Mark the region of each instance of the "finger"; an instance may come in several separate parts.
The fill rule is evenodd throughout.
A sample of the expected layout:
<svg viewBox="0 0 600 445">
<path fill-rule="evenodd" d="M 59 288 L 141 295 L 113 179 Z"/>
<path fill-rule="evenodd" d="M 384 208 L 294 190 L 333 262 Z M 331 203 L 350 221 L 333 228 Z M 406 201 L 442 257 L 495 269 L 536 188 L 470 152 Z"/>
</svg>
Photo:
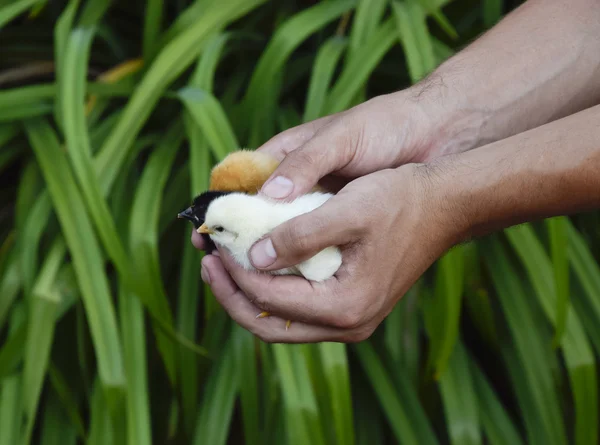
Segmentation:
<svg viewBox="0 0 600 445">
<path fill-rule="evenodd" d="M 357 210 L 357 201 L 350 193 L 341 193 L 334 196 L 318 208 L 312 211 L 289 220 L 278 226 L 266 237 L 254 244 L 249 253 L 252 264 L 259 270 L 275 270 L 296 265 L 312 257 L 327 247 L 334 246 L 342 246 L 357 241 L 365 230 L 366 221 Z"/>
<path fill-rule="evenodd" d="M 327 174 L 341 169 L 349 163 L 352 159 L 360 140 L 362 124 L 360 122 L 353 125 L 354 117 L 344 118 L 338 115 L 338 118 L 329 122 L 321 127 L 312 138 L 294 150 L 289 152 L 261 189 L 261 193 L 276 199 L 292 199 L 308 192 Z"/>
<path fill-rule="evenodd" d="M 297 126 L 284 131 L 271 138 L 260 147 L 256 151 L 263 151 L 271 155 L 280 161 L 289 153 L 305 143 L 312 138 L 319 129 L 331 121 L 336 115 L 329 115 Z"/>
<path fill-rule="evenodd" d="M 310 325 L 294 320 L 289 330 L 285 330 L 286 319 L 276 316 L 261 318 L 255 317 L 262 311 L 253 304 L 231 278 L 220 259 L 209 254 L 202 261 L 203 269 L 209 272 L 212 291 L 215 297 L 234 321 L 266 342 L 275 343 L 308 343 L 326 341 L 354 341 L 354 333 L 335 328 Z"/>
<path fill-rule="evenodd" d="M 316 325 L 340 327 L 340 312 L 344 310 L 347 297 L 342 291 L 338 278 L 334 277 L 322 283 L 315 283 L 298 276 L 278 276 L 246 270 L 239 266 L 226 251 L 221 251 L 221 261 L 238 287 L 243 290 L 250 302 L 264 311 L 275 314 L 282 318 Z"/>
<path fill-rule="evenodd" d="M 206 250 L 206 246 L 202 237 L 194 228 L 192 231 L 191 237 L 191 241 L 193 245 L 196 249 L 202 250 Z"/>
</svg>

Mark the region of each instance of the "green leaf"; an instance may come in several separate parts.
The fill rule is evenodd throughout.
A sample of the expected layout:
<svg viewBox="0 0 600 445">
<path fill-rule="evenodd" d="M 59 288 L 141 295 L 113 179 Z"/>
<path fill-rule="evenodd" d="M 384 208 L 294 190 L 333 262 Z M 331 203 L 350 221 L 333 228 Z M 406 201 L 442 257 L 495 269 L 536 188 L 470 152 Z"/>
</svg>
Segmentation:
<svg viewBox="0 0 600 445">
<path fill-rule="evenodd" d="M 0 30 L 8 23 L 15 18 L 27 10 L 38 5 L 46 2 L 48 0 L 21 0 L 13 3 L 0 9 Z"/>
<path fill-rule="evenodd" d="M 494 25 L 501 19 L 503 6 L 503 0 L 483 0 L 483 16 L 484 26 L 488 28 Z"/>
<path fill-rule="evenodd" d="M 434 370 L 436 379 L 443 375 L 458 338 L 462 302 L 464 270 L 464 254 L 462 246 L 457 246 L 444 255 L 437 263 L 434 298 L 429 305 L 429 309 L 431 320 L 427 328 L 430 338 L 429 368 Z"/>
<path fill-rule="evenodd" d="M 469 368 L 468 355 L 461 342 L 458 342 L 450 358 L 447 371 L 442 374 L 439 382 L 451 443 L 459 445 L 478 444 L 482 444 L 479 420 L 479 407 L 473 377 Z"/>
<path fill-rule="evenodd" d="M 273 86 L 279 73 L 293 51 L 309 36 L 350 9 L 356 4 L 356 0 L 332 0 L 327 2 L 321 2 L 296 14 L 278 28 L 259 60 L 251 78 L 244 100 L 245 115 L 250 118 L 247 123 L 247 128 L 250 133 L 249 145 L 253 147 L 265 141 L 271 134 L 270 123 L 274 121 L 273 117 L 266 114 L 277 103 L 279 92 Z"/>
<path fill-rule="evenodd" d="M 194 87 L 186 87 L 178 92 L 178 96 L 185 105 L 188 112 L 202 130 L 204 136 L 208 141 L 215 157 L 220 160 L 224 158 L 229 153 L 240 148 L 232 128 L 222 107 L 212 94 Z"/>
<path fill-rule="evenodd" d="M 56 277 L 66 250 L 64 242 L 60 240 L 53 244 L 48 253 L 44 265 L 39 274 L 29 302 L 28 328 L 25 348 L 22 387 L 23 401 L 23 412 L 25 420 L 25 442 L 29 442 L 32 434 L 36 413 L 53 342 L 56 316 L 58 307 L 61 302 L 61 296 L 55 285 Z"/>
<path fill-rule="evenodd" d="M 318 51 L 311 75 L 310 82 L 307 95 L 303 121 L 307 122 L 321 117 L 328 89 L 338 62 L 347 46 L 347 40 L 339 37 L 333 37 L 323 44 Z"/>
<path fill-rule="evenodd" d="M 70 424 L 67 416 L 66 416 L 60 403 L 55 397 L 51 397 L 47 401 L 44 408 L 43 413 L 42 429 L 40 435 L 42 439 L 41 445 L 75 445 L 77 437 L 75 428 Z"/>
<path fill-rule="evenodd" d="M 556 326 L 559 321 L 560 310 L 565 312 L 560 316 L 565 318 L 565 335 L 561 336 L 560 345 L 564 355 L 575 400 L 576 427 L 575 432 L 575 443 L 582 444 L 588 442 L 591 437 L 596 437 L 598 430 L 596 419 L 598 411 L 596 367 L 593 352 L 577 314 L 568 307 L 560 307 L 559 291 L 569 292 L 569 289 L 561 289 L 556 286 L 556 263 L 551 263 L 541 243 L 535 235 L 530 225 L 521 225 L 510 229 L 506 231 L 509 240 L 523 262 L 528 272 L 541 305 L 551 323 Z M 568 227 L 567 223 L 563 221 L 565 233 L 566 236 Z M 567 248 L 566 240 L 562 240 L 565 253 Z"/>
<path fill-rule="evenodd" d="M 163 0 L 146 0 L 146 9 L 143 34 L 143 51 L 144 59 L 147 63 L 152 60 L 156 51 L 163 18 Z"/>
<path fill-rule="evenodd" d="M 248 13 L 266 0 L 232 0 L 225 3 L 214 4 L 207 8 L 199 19 L 191 26 L 170 42 L 157 56 L 145 75 L 123 111 L 122 118 L 101 148 L 101 153 L 97 166 L 100 170 L 101 181 L 110 187 L 123 165 L 124 160 L 136 137 L 165 88 L 175 79 L 193 62 L 211 34 L 225 26 L 232 21 Z"/>
<path fill-rule="evenodd" d="M 493 390 L 485 376 L 477 364 L 471 361 L 471 373 L 479 407 L 479 415 L 484 432 L 491 445 L 521 445 L 523 442 L 518 430 L 504 407 Z"/>
<path fill-rule="evenodd" d="M 235 350 L 233 346 L 234 339 L 230 338 L 226 345 L 224 345 L 219 361 L 212 367 L 211 373 L 204 386 L 204 394 L 194 436 L 193 445 L 206 444 L 225 445 L 233 412 L 235 397 L 241 383 L 238 378 L 239 374 L 235 368 L 236 361 L 234 356 Z"/>
<path fill-rule="evenodd" d="M 333 114 L 345 110 L 351 103 L 353 99 L 367 81 L 369 77 L 385 55 L 392 47 L 397 40 L 397 33 L 392 19 L 388 19 L 368 38 L 366 42 L 355 51 L 355 55 L 344 68 L 330 93 L 325 105 L 323 115 Z"/>
<path fill-rule="evenodd" d="M 557 302 L 556 319 L 556 329 L 554 343 L 557 346 L 560 342 L 566 328 L 567 316 L 570 308 L 569 299 L 569 267 L 567 251 L 568 251 L 567 225 L 568 219 L 565 217 L 550 218 L 546 221 L 549 230 L 552 262 L 554 273 L 554 285 L 556 289 Z"/>
<path fill-rule="evenodd" d="M 490 245 L 484 252 L 484 257 L 489 270 L 507 321 L 515 351 L 514 355 L 518 360 L 506 359 L 507 366 L 512 368 L 513 384 L 520 385 L 515 389 L 520 400 L 521 412 L 527 427 L 529 441 L 533 443 L 566 444 L 566 438 L 563 418 L 561 417 L 560 406 L 551 373 L 551 365 L 548 358 L 550 345 L 546 344 L 538 328 L 531 326 L 532 312 L 526 301 L 526 293 L 513 268 L 509 263 L 505 252 L 497 238 L 493 238 L 485 243 Z"/>
<path fill-rule="evenodd" d="M 375 392 L 397 441 L 403 443 L 438 444 L 437 440 L 413 389 L 402 375 L 402 370 L 397 371 L 400 384 L 398 393 L 372 346 L 367 342 L 363 342 L 356 345 L 355 349 L 358 355 L 360 363 L 368 377 L 369 381 Z"/>
<path fill-rule="evenodd" d="M 166 297 L 165 287 L 160 272 L 160 256 L 158 250 L 158 232 L 159 212 L 164 188 L 174 160 L 183 138 L 181 122 L 178 120 L 169 130 L 151 155 L 138 182 L 131 209 L 129 224 L 129 233 L 130 249 L 137 281 L 144 284 L 143 293 L 137 295 L 147 306 L 150 312 L 158 322 L 170 329 L 173 325 L 172 313 Z M 159 330 L 159 326 L 155 326 L 158 346 L 172 384 L 176 382 L 176 353 L 171 342 L 163 330 Z"/>
<path fill-rule="evenodd" d="M 318 345 L 321 358 L 323 372 L 327 383 L 327 390 L 330 407 L 333 417 L 335 435 L 337 443 L 351 445 L 355 442 L 354 425 L 351 396 L 351 389 L 348 363 L 345 345 L 336 343 L 322 343 Z"/>
<path fill-rule="evenodd" d="M 106 278 L 103 271 L 102 257 L 98 243 L 94 236 L 90 220 L 84 210 L 84 204 L 55 134 L 46 122 L 39 120 L 26 123 L 26 130 L 46 181 L 73 261 L 91 330 L 98 362 L 100 378 L 105 388 L 109 390 L 121 390 L 124 385 L 124 376 L 122 353 L 114 310 Z"/>
<path fill-rule="evenodd" d="M 415 83 L 420 80 L 435 68 L 436 64 L 436 59 L 434 56 L 432 41 L 427 29 L 426 22 L 426 15 L 423 9 L 417 0 L 408 0 L 405 2 L 394 1 L 392 4 L 401 44 L 402 44 L 405 54 L 411 79 Z"/>
<path fill-rule="evenodd" d="M 119 296 L 119 311 L 121 322 L 121 330 L 123 334 L 123 347 L 127 380 L 127 437 L 128 443 L 143 445 L 152 443 L 151 438 L 150 409 L 149 403 L 147 366 L 143 307 L 138 299 L 124 289 L 120 289 Z"/>
</svg>

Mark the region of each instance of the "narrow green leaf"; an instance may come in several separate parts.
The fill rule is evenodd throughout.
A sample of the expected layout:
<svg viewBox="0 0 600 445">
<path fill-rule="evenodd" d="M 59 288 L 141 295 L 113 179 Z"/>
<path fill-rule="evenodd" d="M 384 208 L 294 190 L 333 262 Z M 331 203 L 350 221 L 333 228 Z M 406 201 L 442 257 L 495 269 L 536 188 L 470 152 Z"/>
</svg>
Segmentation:
<svg viewBox="0 0 600 445">
<path fill-rule="evenodd" d="M 44 408 L 42 426 L 40 435 L 41 439 L 41 445 L 75 445 L 77 437 L 75 428 L 69 423 L 69 419 L 65 414 L 63 408 L 60 403 L 55 397 L 51 397 L 47 401 Z"/>
<path fill-rule="evenodd" d="M 276 345 L 272 347 L 278 370 L 285 412 L 287 435 L 289 443 L 311 443 L 312 437 L 302 402 L 303 397 L 295 377 L 295 371 L 290 346 Z"/>
<path fill-rule="evenodd" d="M 47 255 L 45 263 L 38 276 L 30 298 L 27 336 L 25 348 L 23 376 L 23 412 L 25 420 L 25 428 L 24 439 L 27 444 L 30 440 L 33 430 L 38 403 L 44 380 L 54 336 L 54 332 L 57 309 L 61 301 L 61 296 L 55 286 L 56 277 L 66 250 L 65 244 L 60 240 L 52 245 Z"/>
<path fill-rule="evenodd" d="M 144 60 L 148 63 L 152 60 L 157 49 L 158 41 L 161 29 L 163 16 L 163 0 L 147 0 L 144 17 L 143 42 L 143 52 Z"/>
<path fill-rule="evenodd" d="M 149 404 L 146 349 L 143 308 L 139 300 L 133 295 L 121 288 L 119 292 L 119 311 L 123 341 L 123 347 L 127 380 L 127 437 L 128 443 L 143 445 L 151 443 L 150 408 Z"/>
<path fill-rule="evenodd" d="M 86 2 L 83 7 L 81 13 L 77 26 L 80 27 L 86 28 L 97 25 L 107 11 L 111 4 L 112 0 L 96 0 L 92 2 Z"/>
<path fill-rule="evenodd" d="M 507 321 L 518 359 L 509 365 L 513 368 L 513 376 L 517 375 L 517 368 L 522 368 L 521 374 L 522 380 L 513 379 L 513 385 L 518 383 L 517 394 L 520 400 L 521 412 L 527 427 L 529 441 L 533 443 L 566 444 L 566 438 L 564 424 L 557 395 L 550 372 L 551 366 L 548 359 L 549 345 L 545 345 L 543 337 L 530 322 L 532 318 L 531 310 L 525 301 L 527 296 L 514 270 L 509 263 L 505 252 L 496 237 L 485 243 L 490 245 L 483 253 Z M 526 398 L 532 406 L 524 405 Z"/>
<path fill-rule="evenodd" d="M 58 94 L 55 101 L 55 105 L 53 111 L 56 122 L 62 128 L 63 117 L 62 114 L 63 109 L 62 98 L 66 92 L 60 90 L 62 88 L 70 87 L 62 82 L 64 61 L 69 36 L 80 1 L 78 0 L 70 0 L 67 6 L 63 11 L 56 23 L 54 30 L 54 42 L 55 76 L 57 80 L 58 90 Z"/>
<path fill-rule="evenodd" d="M 558 346 L 566 329 L 567 317 L 570 308 L 569 299 L 569 271 L 567 237 L 567 217 L 557 217 L 546 220 L 550 236 L 550 243 L 553 269 L 554 271 L 554 285 L 556 289 L 556 301 L 557 307 L 556 314 L 554 345 Z"/>
<path fill-rule="evenodd" d="M 235 338 L 235 349 L 236 369 L 238 373 L 238 380 L 240 383 L 240 400 L 242 408 L 244 435 L 245 443 L 261 443 L 260 427 L 259 418 L 260 412 L 257 361 L 255 346 L 255 338 L 250 332 L 240 329 Z"/>
<path fill-rule="evenodd" d="M 251 117 L 246 124 L 250 134 L 249 145 L 255 147 L 271 136 L 272 131 L 269 127 L 274 123 L 274 117 L 266 114 L 269 110 L 273 110 L 273 106 L 277 101 L 279 92 L 273 86 L 279 73 L 293 51 L 309 36 L 356 5 L 356 0 L 332 0 L 325 2 L 321 2 L 298 13 L 284 23 L 280 25 L 261 56 L 253 73 L 244 99 L 245 115 Z"/>
<path fill-rule="evenodd" d="M 323 113 L 325 115 L 333 114 L 344 110 L 349 106 L 353 99 L 367 81 L 372 72 L 380 62 L 385 55 L 397 41 L 397 32 L 392 19 L 387 19 L 367 40 L 367 41 L 356 50 L 355 55 L 344 68 L 330 93 L 325 105 Z"/>
<path fill-rule="evenodd" d="M 65 411 L 65 416 L 69 418 L 71 426 L 80 439 L 84 440 L 86 436 L 84 422 L 78 410 L 78 406 L 71 389 L 68 387 L 66 379 L 57 368 L 56 366 L 50 363 L 48 367 L 48 371 L 49 379 L 55 394 L 60 401 L 61 408 Z"/>
<path fill-rule="evenodd" d="M 451 443 L 457 445 L 482 444 L 479 419 L 479 407 L 473 377 L 470 371 L 467 353 L 460 340 L 454 348 L 448 364 L 448 370 L 442 374 L 439 384 L 443 402 L 446 421 Z"/>
<path fill-rule="evenodd" d="M 142 175 L 138 181 L 134 198 L 131 208 L 129 231 L 130 250 L 133 261 L 135 274 L 139 283 L 144 283 L 143 294 L 136 295 L 145 302 L 151 313 L 161 324 L 172 330 L 173 323 L 172 314 L 167 298 L 164 285 L 160 271 L 160 256 L 158 250 L 158 224 L 163 192 L 173 163 L 183 138 L 181 121 L 177 120 L 175 124 L 170 128 L 151 155 L 146 164 Z M 159 348 L 172 383 L 176 382 L 176 353 L 171 342 L 163 330 L 156 324 L 155 331 Z"/>
<path fill-rule="evenodd" d="M 402 3 L 395 0 L 392 4 L 400 37 L 400 41 L 404 50 L 411 79 L 415 83 L 421 79 L 435 68 L 436 64 L 436 60 L 434 56 L 432 41 L 427 29 L 426 20 L 426 15 L 418 0 L 408 0 Z"/>
<path fill-rule="evenodd" d="M 194 87 L 186 87 L 178 92 L 178 96 L 186 106 L 187 110 L 201 129 L 204 135 L 208 141 L 215 157 L 220 160 L 224 158 L 230 152 L 240 148 L 232 128 L 219 102 L 209 93 Z"/>
<path fill-rule="evenodd" d="M 19 126 L 16 124 L 5 124 L 0 126 L 0 148 L 6 145 L 19 134 Z"/>
<path fill-rule="evenodd" d="M 337 343 L 321 343 L 318 345 L 325 376 L 327 384 L 328 394 L 330 401 L 330 409 L 333 414 L 335 435 L 337 443 L 351 445 L 355 444 L 354 424 L 351 395 L 351 389 L 349 373 L 349 366 L 346 354 L 346 345 Z"/>
<path fill-rule="evenodd" d="M 356 52 L 363 44 L 367 42 L 369 37 L 374 33 L 380 23 L 386 9 L 389 3 L 387 0 L 359 0 L 358 4 L 355 11 L 353 22 L 349 36 L 349 41 L 348 56 L 349 60 L 355 57 Z"/>
<path fill-rule="evenodd" d="M 437 268 L 434 297 L 429 306 L 433 322 L 427 328 L 430 338 L 429 367 L 435 371 L 435 378 L 438 379 L 444 372 L 451 356 L 459 334 L 459 327 L 463 293 L 464 263 L 463 246 L 457 246 L 444 255 L 437 263 Z"/>
<path fill-rule="evenodd" d="M 560 345 L 564 355 L 574 396 L 576 420 L 575 433 L 575 443 L 582 444 L 587 442 L 598 434 L 598 426 L 595 420 L 598 412 L 596 366 L 593 352 L 577 314 L 567 306 L 560 308 L 558 293 L 560 291 L 569 293 L 569 289 L 561 289 L 556 286 L 556 270 L 548 257 L 530 225 L 520 225 L 506 231 L 508 238 L 525 266 L 536 291 L 536 295 L 550 322 L 556 326 L 559 321 L 559 316 L 565 319 L 565 335 L 561 336 Z M 564 234 L 567 235 L 568 221 L 564 221 Z M 566 256 L 567 245 L 565 239 L 563 247 Z M 565 313 L 560 315 L 561 310 Z"/>
<path fill-rule="evenodd" d="M 121 349 L 114 310 L 103 268 L 102 256 L 89 219 L 85 213 L 83 199 L 79 193 L 55 134 L 46 122 L 38 120 L 26 123 L 27 133 L 46 181 L 70 252 L 72 256 L 91 330 L 98 362 L 100 377 L 105 387 L 118 389 L 124 386 L 124 374 Z"/>
<path fill-rule="evenodd" d="M 0 294 L 3 298 L 0 298 L 0 329 L 2 328 L 12 305 L 17 297 L 22 285 L 22 277 L 20 273 L 18 263 L 14 256 L 7 266 L 0 282 Z"/>
<path fill-rule="evenodd" d="M 201 17 L 166 46 L 155 59 L 125 108 L 121 119 L 103 146 L 97 163 L 100 173 L 101 182 L 106 184 L 109 188 L 122 168 L 124 159 L 129 151 L 133 142 L 165 88 L 175 79 L 191 64 L 203 47 L 207 40 L 212 34 L 232 21 L 248 13 L 261 4 L 266 0 L 231 0 L 225 3 L 211 4 L 203 13 Z"/>
<path fill-rule="evenodd" d="M 52 106 L 49 102 L 39 101 L 40 102 L 23 103 L 12 107 L 0 106 L 0 123 L 7 122 L 12 122 L 46 115 L 52 112 Z"/>
<path fill-rule="evenodd" d="M 322 116 L 322 112 L 329 86 L 333 77 L 334 71 L 343 52 L 347 46 L 347 40 L 339 37 L 333 37 L 323 44 L 318 51 L 311 75 L 307 96 L 303 120 L 305 122 L 311 121 Z"/>
<path fill-rule="evenodd" d="M 15 2 L 8 6 L 3 7 L 0 11 L 0 30 L 8 23 L 15 18 L 27 10 L 42 3 L 44 3 L 48 0 L 21 0 Z"/>
<path fill-rule="evenodd" d="M 0 443 L 5 444 L 20 444 L 22 423 L 22 411 L 21 407 L 22 399 L 21 388 L 21 373 L 14 373 L 10 372 L 5 374 L 3 369 L 3 355 L 8 346 L 6 343 L 0 352 Z M 20 304 L 11 315 L 9 334 L 8 332 L 8 342 L 17 343 L 13 341 L 15 337 L 22 337 L 24 343 L 25 323 L 25 309 L 24 304 Z M 18 352 L 23 350 L 22 345 Z"/>
<path fill-rule="evenodd" d="M 94 385 L 90 409 L 90 415 L 91 417 L 89 434 L 87 440 L 87 444 L 92 445 L 112 445 L 116 443 L 112 426 L 108 402 L 105 397 L 105 395 L 98 381 Z"/>
<path fill-rule="evenodd" d="M 503 4 L 503 0 L 483 0 L 483 19 L 485 27 L 489 28 L 496 24 L 500 19 L 502 15 Z"/>
<path fill-rule="evenodd" d="M 520 445 L 524 443 L 514 422 L 506 411 L 484 375 L 478 366 L 471 360 L 471 373 L 478 400 L 479 408 L 479 414 L 486 437 L 489 441 L 490 445 Z"/>
<path fill-rule="evenodd" d="M 0 443 L 5 444 L 20 444 L 21 410 L 21 404 L 22 398 L 20 393 L 21 385 L 21 381 L 20 374 L 13 374 L 0 380 Z"/>
<path fill-rule="evenodd" d="M 191 77 L 189 85 L 212 93 L 215 73 L 219 61 L 225 48 L 225 44 L 230 40 L 231 34 L 226 32 L 217 34 L 209 40 L 204 51 L 198 61 L 196 69 Z"/>
<path fill-rule="evenodd" d="M 354 346 L 358 355 L 360 363 L 368 377 L 369 381 L 375 392 L 397 441 L 401 443 L 437 444 L 438 442 L 433 432 L 423 409 L 413 389 L 404 378 L 398 376 L 400 382 L 398 394 L 383 365 L 371 345 L 367 342 L 362 342 Z M 397 370 L 399 374 L 403 370 Z"/>
<path fill-rule="evenodd" d="M 233 335 L 222 348 L 219 361 L 212 367 L 211 373 L 204 386 L 204 394 L 194 436 L 193 445 L 201 445 L 206 444 L 225 445 L 232 417 L 236 393 L 241 383 L 238 379 L 239 374 L 235 368 L 235 350 L 233 346 Z"/>
</svg>

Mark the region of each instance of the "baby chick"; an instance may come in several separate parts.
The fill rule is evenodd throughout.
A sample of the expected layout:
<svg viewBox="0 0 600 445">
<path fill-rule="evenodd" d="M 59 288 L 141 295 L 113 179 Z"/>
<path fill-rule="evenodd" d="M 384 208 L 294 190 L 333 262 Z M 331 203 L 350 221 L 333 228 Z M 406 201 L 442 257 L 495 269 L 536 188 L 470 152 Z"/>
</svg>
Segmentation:
<svg viewBox="0 0 600 445">
<path fill-rule="evenodd" d="M 264 152 L 242 149 L 231 153 L 215 166 L 211 172 L 209 190 L 229 191 L 244 192 L 252 194 L 257 193 L 279 164 L 278 160 Z"/>
<path fill-rule="evenodd" d="M 250 194 L 256 194 L 279 165 L 279 161 L 270 155 L 260 151 L 241 149 L 231 153 L 212 169 L 210 179 L 209 191 L 203 193 L 195 197 L 191 206 L 178 214 L 178 218 L 186 219 L 192 222 L 197 230 L 204 221 L 206 210 L 211 201 L 217 197 L 233 192 L 244 192 Z M 201 234 L 208 254 L 215 250 L 215 245 L 207 234 Z M 317 185 L 312 191 L 319 191 L 323 190 Z"/>
<path fill-rule="evenodd" d="M 198 233 L 209 235 L 214 242 L 228 249 L 235 261 L 247 270 L 255 270 L 249 259 L 249 251 L 253 244 L 280 224 L 290 219 L 313 210 L 325 203 L 333 194 L 316 192 L 297 197 L 294 201 L 285 203 L 272 200 L 263 196 L 234 193 L 215 198 L 210 204 L 206 213 L 205 222 L 197 229 Z M 342 256 L 339 248 L 332 246 L 322 250 L 312 257 L 292 267 L 269 272 L 278 275 L 300 275 L 310 280 L 320 282 L 332 277 L 342 264 Z M 256 318 L 270 317 L 270 312 L 261 312 Z M 286 321 L 286 331 L 291 324 L 291 320 Z"/>
<path fill-rule="evenodd" d="M 302 214 L 307 213 L 319 207 L 332 197 L 332 194 L 316 192 L 303 195 L 290 202 L 275 201 L 259 195 L 249 195 L 241 193 L 232 193 L 216 198 L 209 204 L 204 223 L 197 229 L 198 233 L 208 234 L 212 241 L 228 249 L 235 261 L 248 270 L 255 270 L 249 259 L 248 253 L 253 244 L 276 227 L 286 221 Z M 342 263 L 342 256 L 340 250 L 333 246 L 326 248 L 307 260 L 292 267 L 278 270 L 269 273 L 280 275 L 300 275 L 309 280 L 320 282 L 333 276 Z"/>
<path fill-rule="evenodd" d="M 204 221 L 206 210 L 211 201 L 217 197 L 233 192 L 244 192 L 252 194 L 257 193 L 279 164 L 277 160 L 271 156 L 262 152 L 242 149 L 231 153 L 212 169 L 211 173 L 209 190 L 195 197 L 190 207 L 178 214 L 178 218 L 186 219 L 192 222 L 196 230 Z M 216 247 L 208 235 L 201 234 L 208 254 L 212 253 Z"/>
<path fill-rule="evenodd" d="M 207 191 L 195 197 L 190 207 L 178 214 L 178 218 L 190 220 L 197 230 L 204 222 L 207 209 L 211 201 L 216 198 L 228 194 L 232 192 L 212 191 Z M 217 248 L 208 235 L 202 235 L 206 248 L 206 252 L 210 254 Z"/>
</svg>

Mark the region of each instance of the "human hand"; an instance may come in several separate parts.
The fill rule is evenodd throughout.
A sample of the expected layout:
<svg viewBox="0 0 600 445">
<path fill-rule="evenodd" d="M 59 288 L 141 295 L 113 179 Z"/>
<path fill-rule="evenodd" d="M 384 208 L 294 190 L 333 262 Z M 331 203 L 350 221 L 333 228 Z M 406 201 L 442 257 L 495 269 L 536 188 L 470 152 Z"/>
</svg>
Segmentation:
<svg viewBox="0 0 600 445">
<path fill-rule="evenodd" d="M 321 283 L 311 282 L 300 277 L 273 275 L 246 271 L 234 262 L 225 249 L 219 249 L 219 255 L 206 255 L 202 262 L 202 278 L 209 283 L 216 298 L 234 320 L 265 341 L 290 343 L 327 341 L 354 342 L 366 339 L 389 313 L 394 305 L 418 278 L 455 240 L 459 226 L 447 223 L 452 220 L 446 209 L 429 193 L 427 168 L 421 165 L 410 164 L 396 169 L 388 169 L 354 180 L 318 209 L 280 225 L 254 246 L 252 264 L 265 270 L 272 270 L 298 263 L 331 244 L 341 246 L 343 253 L 343 264 L 334 277 Z M 265 247 L 269 242 L 277 255 L 277 259 L 270 258 Z M 271 313 L 271 317 L 259 319 L 255 318 L 262 310 Z M 285 331 L 285 320 L 293 320 L 291 328 Z"/>
<path fill-rule="evenodd" d="M 286 178 L 272 181 L 270 186 L 263 187 L 262 192 L 276 198 L 290 199 L 310 191 L 318 182 L 330 191 L 338 191 L 350 180 L 382 169 L 393 168 L 411 162 L 422 162 L 452 151 L 448 142 L 442 147 L 438 142 L 441 109 L 418 97 L 418 86 L 403 91 L 374 98 L 349 110 L 315 120 L 289 129 L 277 135 L 256 150 L 269 154 L 281 162 L 271 178 L 278 176 Z M 192 230 L 192 242 L 197 249 L 205 249 L 202 237 Z"/>
</svg>

